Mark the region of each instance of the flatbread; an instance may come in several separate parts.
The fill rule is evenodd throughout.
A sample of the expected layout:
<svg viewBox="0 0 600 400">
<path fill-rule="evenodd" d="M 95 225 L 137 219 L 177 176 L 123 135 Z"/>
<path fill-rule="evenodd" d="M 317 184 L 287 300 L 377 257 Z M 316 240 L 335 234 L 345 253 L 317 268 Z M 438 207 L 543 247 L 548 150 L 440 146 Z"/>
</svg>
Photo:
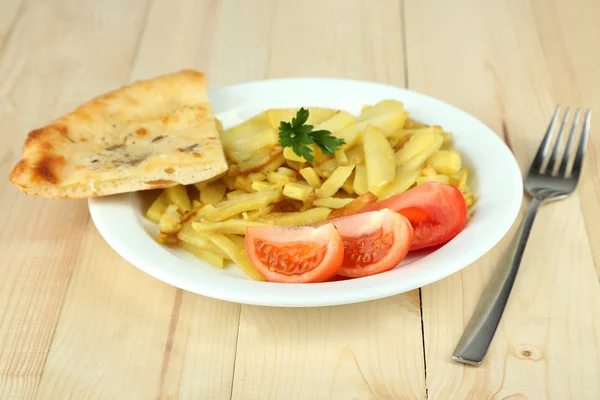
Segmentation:
<svg viewBox="0 0 600 400">
<path fill-rule="evenodd" d="M 219 136 L 213 112 L 209 105 L 204 73 L 187 70 L 144 81 L 139 81 L 94 99 L 46 126 L 29 133 L 22 151 L 22 158 L 11 172 L 9 180 L 26 194 L 57 198 L 81 198 L 168 187 L 178 184 L 190 184 L 207 180 L 225 172 L 228 168 Z"/>
</svg>

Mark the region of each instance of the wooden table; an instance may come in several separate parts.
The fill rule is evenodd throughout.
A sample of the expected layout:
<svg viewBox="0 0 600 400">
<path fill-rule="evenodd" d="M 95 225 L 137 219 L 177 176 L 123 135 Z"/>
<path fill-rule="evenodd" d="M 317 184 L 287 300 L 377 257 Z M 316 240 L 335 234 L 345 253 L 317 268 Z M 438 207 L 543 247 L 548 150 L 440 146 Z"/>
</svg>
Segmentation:
<svg viewBox="0 0 600 400">
<path fill-rule="evenodd" d="M 222 399 L 600 399 L 600 211 L 599 140 L 593 128 L 584 176 L 576 196 L 541 209 L 510 302 L 484 364 L 479 369 L 452 363 L 451 354 L 507 241 L 461 272 L 419 290 L 364 304 L 314 309 L 278 309 L 231 304 L 184 292 L 147 276 L 120 258 L 102 239 L 89 218 L 86 201 L 54 201 L 24 196 L 4 180 L 0 182 L 0 369 L 0 399 L 146 399 L 165 398 Z M 3 177 L 17 160 L 26 133 L 92 97 L 133 80 L 193 66 L 208 73 L 210 88 L 244 81 L 287 76 L 333 76 L 385 82 L 430 94 L 472 113 L 505 139 L 523 167 L 531 160 L 555 104 L 591 107 L 600 112 L 599 2 L 595 0 L 474 1 L 418 0 L 245 0 L 104 0 L 0 0 L 0 164 Z"/>
</svg>

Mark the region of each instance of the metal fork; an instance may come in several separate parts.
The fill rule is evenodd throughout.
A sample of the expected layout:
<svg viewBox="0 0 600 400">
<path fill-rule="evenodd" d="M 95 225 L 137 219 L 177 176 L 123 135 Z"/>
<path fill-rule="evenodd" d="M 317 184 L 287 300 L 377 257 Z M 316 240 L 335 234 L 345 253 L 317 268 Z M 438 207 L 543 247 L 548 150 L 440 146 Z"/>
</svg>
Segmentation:
<svg viewBox="0 0 600 400">
<path fill-rule="evenodd" d="M 575 113 L 565 150 L 561 156 L 561 144 L 564 131 L 570 115 L 570 110 L 566 108 L 550 158 L 546 161 L 560 111 L 559 105 L 553 115 L 543 140 L 532 163 L 524 184 L 526 190 L 532 198 L 525 217 L 521 223 L 518 231 L 496 269 L 477 306 L 464 332 L 453 353 L 453 360 L 459 362 L 477 366 L 481 364 L 491 342 L 502 315 L 515 280 L 538 209 L 544 203 L 563 199 L 570 195 L 575 189 L 581 173 L 585 151 L 590 129 L 591 109 L 586 111 L 580 138 L 571 168 L 572 153 L 576 138 L 576 132 L 581 114 L 579 108 Z"/>
</svg>

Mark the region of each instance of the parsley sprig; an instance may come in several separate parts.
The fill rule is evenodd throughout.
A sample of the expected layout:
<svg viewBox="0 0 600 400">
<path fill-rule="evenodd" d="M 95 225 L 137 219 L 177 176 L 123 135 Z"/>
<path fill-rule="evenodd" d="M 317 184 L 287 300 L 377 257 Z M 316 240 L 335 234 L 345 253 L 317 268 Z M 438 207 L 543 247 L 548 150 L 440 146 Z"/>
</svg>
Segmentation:
<svg viewBox="0 0 600 400">
<path fill-rule="evenodd" d="M 333 136 L 331 132 L 326 130 L 321 130 L 313 131 L 313 125 L 305 125 L 309 115 L 309 111 L 301 107 L 296 113 L 296 117 L 290 122 L 280 121 L 279 133 L 280 143 L 282 147 L 291 147 L 295 154 L 302 157 L 310 163 L 314 161 L 313 149 L 308 145 L 316 144 L 325 155 L 333 156 L 336 150 L 345 143 L 344 139 Z"/>
</svg>

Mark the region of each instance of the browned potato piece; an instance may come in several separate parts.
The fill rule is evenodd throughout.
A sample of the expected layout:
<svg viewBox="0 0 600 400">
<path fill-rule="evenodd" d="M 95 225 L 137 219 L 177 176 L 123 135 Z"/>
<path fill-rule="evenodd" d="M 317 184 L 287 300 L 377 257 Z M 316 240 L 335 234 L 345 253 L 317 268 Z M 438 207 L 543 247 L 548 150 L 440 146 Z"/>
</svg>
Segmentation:
<svg viewBox="0 0 600 400">
<path fill-rule="evenodd" d="M 348 204 L 341 208 L 332 210 L 328 217 L 328 220 L 354 214 L 360 210 L 378 201 L 378 197 L 370 192 L 368 192 L 358 197 Z"/>
</svg>

